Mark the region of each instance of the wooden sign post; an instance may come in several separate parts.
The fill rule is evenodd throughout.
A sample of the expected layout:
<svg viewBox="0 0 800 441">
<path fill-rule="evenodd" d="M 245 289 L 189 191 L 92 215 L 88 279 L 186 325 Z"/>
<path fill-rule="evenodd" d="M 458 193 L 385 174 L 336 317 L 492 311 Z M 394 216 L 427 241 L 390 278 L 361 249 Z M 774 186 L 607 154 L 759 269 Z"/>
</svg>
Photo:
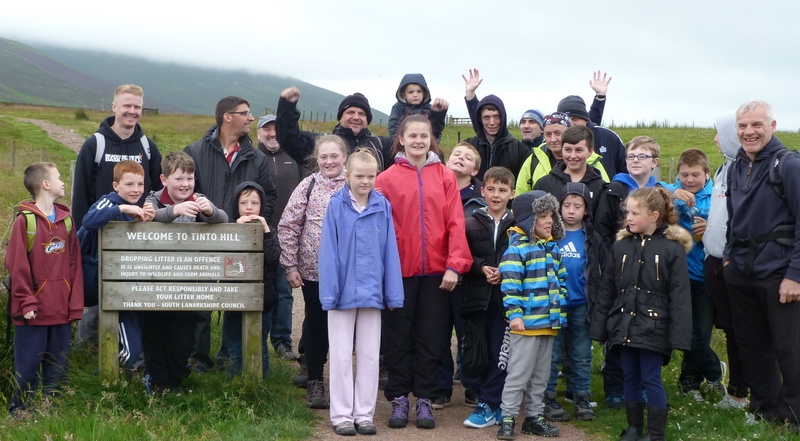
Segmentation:
<svg viewBox="0 0 800 441">
<path fill-rule="evenodd" d="M 259 224 L 153 223 L 131 222 L 111 222 L 99 232 L 99 347 L 99 367 L 101 378 L 111 381 L 119 378 L 118 311 L 238 311 L 243 313 L 242 330 L 242 353 L 243 375 L 258 379 L 262 378 L 261 314 L 263 309 L 263 227 Z"/>
</svg>

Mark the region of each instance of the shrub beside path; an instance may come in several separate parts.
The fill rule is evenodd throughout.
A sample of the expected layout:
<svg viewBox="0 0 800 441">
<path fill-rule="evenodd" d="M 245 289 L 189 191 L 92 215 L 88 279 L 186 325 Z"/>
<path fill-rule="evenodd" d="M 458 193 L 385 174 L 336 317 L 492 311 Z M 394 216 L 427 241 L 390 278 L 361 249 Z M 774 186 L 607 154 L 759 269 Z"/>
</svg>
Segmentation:
<svg viewBox="0 0 800 441">
<path fill-rule="evenodd" d="M 363 439 L 388 440 L 396 441 L 436 439 L 446 441 L 466 441 L 495 439 L 498 426 L 482 429 L 473 429 L 463 426 L 463 420 L 473 412 L 474 406 L 464 403 L 464 387 L 455 384 L 451 404 L 441 410 L 433 410 L 437 428 L 432 430 L 418 429 L 415 425 L 414 413 L 412 409 L 408 428 L 400 429 L 389 429 L 387 424 L 391 411 L 391 407 L 383 395 L 383 391 L 379 391 L 374 421 L 379 433 L 372 437 L 357 435 Z M 297 351 L 297 344 L 300 339 L 304 307 L 303 297 L 300 288 L 293 291 L 294 299 L 292 333 L 293 350 Z M 317 417 L 317 433 L 313 439 L 347 439 L 335 434 L 331 427 L 328 410 L 313 410 Z M 578 428 L 568 423 L 554 423 L 560 430 L 559 440 L 572 441 L 596 440 L 602 438 L 584 433 Z M 535 436 L 522 434 L 520 421 L 515 431 L 518 440 L 541 439 Z M 325 381 L 326 393 L 329 393 L 329 384 L 328 367 L 326 363 L 325 370 Z M 455 337 L 451 346 L 455 347 Z"/>
</svg>

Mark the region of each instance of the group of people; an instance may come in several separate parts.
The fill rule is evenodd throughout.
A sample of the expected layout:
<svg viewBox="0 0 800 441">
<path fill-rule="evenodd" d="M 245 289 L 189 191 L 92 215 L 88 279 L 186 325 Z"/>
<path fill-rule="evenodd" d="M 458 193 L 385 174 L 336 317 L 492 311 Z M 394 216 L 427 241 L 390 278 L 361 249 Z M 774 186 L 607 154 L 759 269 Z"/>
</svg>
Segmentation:
<svg viewBox="0 0 800 441">
<path fill-rule="evenodd" d="M 56 394 L 69 348 L 69 321 L 81 319 L 77 339 L 89 339 L 98 296 L 89 274 L 96 278 L 97 230 L 111 220 L 175 222 L 258 222 L 264 227 L 265 305 L 262 318 L 265 376 L 269 368 L 268 336 L 276 354 L 302 364 L 294 384 L 306 387 L 308 407 L 328 408 L 337 435 L 377 434 L 374 416 L 381 368 L 388 372 L 383 394 L 392 407 L 389 428 L 406 427 L 413 409 L 417 428 L 435 428 L 434 411 L 451 402 L 454 364 L 474 411 L 463 424 L 477 429 L 499 425 L 497 439 L 513 439 L 523 397 L 526 411 L 521 432 L 549 437 L 560 434 L 553 422 L 572 418 L 558 402 L 555 386 L 562 372 L 577 420 L 594 420 L 590 383 L 592 339 L 603 344 L 605 405 L 626 411 L 629 426 L 621 440 L 665 440 L 668 408 L 660 371 L 675 350 L 683 351 L 680 391 L 700 401 L 702 383 L 723 396 L 717 407 L 749 410 L 756 419 L 786 423 L 796 431 L 800 377 L 799 331 L 792 324 L 800 296 L 800 249 L 794 240 L 800 203 L 800 161 L 775 138 L 776 123 L 769 104 L 754 100 L 718 120 L 716 141 L 726 161 L 711 180 L 709 158 L 693 147 L 680 154 L 676 183 L 657 182 L 653 174 L 661 151 L 655 139 L 641 135 L 625 144 L 601 123 L 610 78 L 597 72 L 590 84 L 596 94 L 589 112 L 580 96 L 567 96 L 550 115 L 531 108 L 520 117 L 521 141 L 510 134 L 503 100 L 491 94 L 479 100 L 475 93 L 482 80 L 477 69 L 464 76 L 467 108 L 477 135 L 455 146 L 446 159 L 438 144 L 449 102 L 432 96 L 421 73 L 403 76 L 391 114 L 389 137 L 375 136 L 367 129 L 373 117 L 367 98 L 358 92 L 342 100 L 332 134 L 320 136 L 299 130 L 298 88 L 282 91 L 276 113 L 259 118 L 257 147 L 247 137 L 254 119 L 246 99 L 228 96 L 217 103 L 215 123 L 200 140 L 163 157 L 138 124 L 144 93 L 135 85 L 120 86 L 115 94 L 113 112 L 80 150 L 71 210 L 55 202 L 65 191 L 54 165 L 36 162 L 26 169 L 25 184 L 36 203 L 21 203 L 5 261 L 13 277 L 12 302 L 18 387 L 9 412 L 25 409 L 29 393 L 37 388 L 40 364 L 45 390 Z M 132 369 L 143 359 L 151 390 L 181 393 L 180 384 L 194 369 L 201 372 L 223 361 L 232 376 L 241 369 L 241 316 L 233 311 L 225 313 L 222 346 L 214 360 L 210 354 L 210 314 L 178 311 L 120 314 L 120 358 Z M 295 355 L 291 339 L 292 288 L 301 288 L 305 306 L 302 336 Z M 723 387 L 726 366 L 709 346 L 713 325 L 725 331 L 731 380 Z M 330 402 L 326 397 L 322 372 L 330 353 Z M 459 344 L 453 361 L 450 340 L 454 326 Z"/>
</svg>

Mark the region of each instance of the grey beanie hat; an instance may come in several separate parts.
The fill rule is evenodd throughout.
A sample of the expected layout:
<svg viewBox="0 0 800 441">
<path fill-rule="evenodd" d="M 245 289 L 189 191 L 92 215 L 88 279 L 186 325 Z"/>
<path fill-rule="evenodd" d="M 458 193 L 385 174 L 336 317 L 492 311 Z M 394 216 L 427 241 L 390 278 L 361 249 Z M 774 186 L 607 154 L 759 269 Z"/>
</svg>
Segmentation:
<svg viewBox="0 0 800 441">
<path fill-rule="evenodd" d="M 575 117 L 580 118 L 589 122 L 590 120 L 589 114 L 586 109 L 585 101 L 579 96 L 575 95 L 570 95 L 561 100 L 558 105 L 557 111 L 565 113 L 571 117 Z"/>
</svg>

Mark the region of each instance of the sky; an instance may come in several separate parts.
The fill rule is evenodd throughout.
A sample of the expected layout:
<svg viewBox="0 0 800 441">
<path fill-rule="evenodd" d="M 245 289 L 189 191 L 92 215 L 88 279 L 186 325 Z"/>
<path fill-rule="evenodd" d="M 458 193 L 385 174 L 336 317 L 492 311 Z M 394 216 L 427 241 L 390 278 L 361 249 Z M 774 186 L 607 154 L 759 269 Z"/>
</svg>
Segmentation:
<svg viewBox="0 0 800 441">
<path fill-rule="evenodd" d="M 7 2 L 0 17 L 0 36 L 25 43 L 44 43 L 140 56 L 161 61 L 289 76 L 347 95 L 358 91 L 366 95 L 372 107 L 389 114 L 397 87 L 405 73 L 423 73 L 433 96 L 448 100 L 451 116 L 466 117 L 463 76 L 476 67 L 484 80 L 476 95 L 497 94 L 504 102 L 510 119 L 517 120 L 526 109 L 536 108 L 545 113 L 555 112 L 559 100 L 568 95 L 580 95 L 589 105 L 594 94 L 589 84 L 594 71 L 607 72 L 611 76 L 604 118 L 605 125 L 654 121 L 712 127 L 718 115 L 734 111 L 747 100 L 760 99 L 772 104 L 778 130 L 800 130 L 800 41 L 800 1 L 682 0 L 666 2 L 628 0 L 543 2 L 538 0 L 460 1 L 385 1 L 275 0 L 219 2 L 156 1 L 116 2 L 89 0 L 69 2 L 42 0 L 34 3 Z"/>
</svg>

